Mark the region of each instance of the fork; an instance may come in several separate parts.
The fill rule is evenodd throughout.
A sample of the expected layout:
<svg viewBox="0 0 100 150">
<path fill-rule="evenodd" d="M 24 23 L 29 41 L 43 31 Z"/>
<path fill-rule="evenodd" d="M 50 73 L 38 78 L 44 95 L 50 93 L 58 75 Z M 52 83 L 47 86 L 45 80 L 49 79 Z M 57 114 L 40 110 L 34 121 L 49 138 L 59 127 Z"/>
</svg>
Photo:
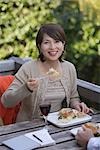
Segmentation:
<svg viewBox="0 0 100 150">
<path fill-rule="evenodd" d="M 49 77 L 49 75 L 43 75 L 45 76 L 37 77 L 38 80 L 41 80 Z"/>
</svg>

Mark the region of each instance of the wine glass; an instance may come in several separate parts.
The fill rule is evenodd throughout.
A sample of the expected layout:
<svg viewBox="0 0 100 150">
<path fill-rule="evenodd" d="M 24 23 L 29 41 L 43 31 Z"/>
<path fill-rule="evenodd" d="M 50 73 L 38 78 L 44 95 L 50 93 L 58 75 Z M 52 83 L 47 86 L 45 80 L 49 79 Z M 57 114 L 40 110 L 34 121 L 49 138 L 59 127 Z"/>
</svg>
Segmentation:
<svg viewBox="0 0 100 150">
<path fill-rule="evenodd" d="M 51 104 L 49 103 L 41 103 L 39 106 L 42 114 L 43 114 L 45 121 L 45 127 L 44 128 L 48 130 L 47 122 L 47 118 L 49 111 L 50 113 Z"/>
</svg>

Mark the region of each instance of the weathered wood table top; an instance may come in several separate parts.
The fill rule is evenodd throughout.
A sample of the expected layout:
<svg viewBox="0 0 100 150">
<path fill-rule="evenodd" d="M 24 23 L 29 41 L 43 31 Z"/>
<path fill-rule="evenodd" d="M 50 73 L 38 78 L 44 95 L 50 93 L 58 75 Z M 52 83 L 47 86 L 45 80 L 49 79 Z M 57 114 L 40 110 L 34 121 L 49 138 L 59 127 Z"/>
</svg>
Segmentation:
<svg viewBox="0 0 100 150">
<path fill-rule="evenodd" d="M 37 149 L 44 150 L 82 150 L 82 147 L 78 146 L 76 141 L 74 137 L 70 132 L 70 129 L 81 126 L 81 124 L 70 126 L 71 127 L 61 128 L 57 127 L 51 124 L 49 124 L 50 130 L 49 132 L 54 140 L 56 141 L 56 144 L 51 146 L 41 148 L 37 148 Z M 2 141 L 5 140 L 6 140 L 13 137 L 24 134 L 30 132 L 38 130 L 43 128 L 44 124 L 44 120 L 41 119 L 37 120 L 39 119 L 35 120 L 34 120 L 30 122 L 29 121 L 25 122 L 18 123 L 14 124 L 1 127 L 0 128 L 0 150 L 9 150 L 9 148 L 3 145 L 2 146 Z M 92 116 L 92 120 L 90 121 L 95 122 L 96 122 L 100 123 L 100 111 L 95 111 L 94 115 L 93 113 Z"/>
</svg>

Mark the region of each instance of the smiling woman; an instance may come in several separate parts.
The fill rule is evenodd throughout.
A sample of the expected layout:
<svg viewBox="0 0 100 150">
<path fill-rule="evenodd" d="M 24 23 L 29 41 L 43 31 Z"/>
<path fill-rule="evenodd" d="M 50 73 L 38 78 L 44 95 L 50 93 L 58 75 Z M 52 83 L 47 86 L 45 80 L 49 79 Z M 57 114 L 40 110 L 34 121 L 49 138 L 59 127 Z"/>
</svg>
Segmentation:
<svg viewBox="0 0 100 150">
<path fill-rule="evenodd" d="M 36 41 L 36 45 L 39 51 L 39 56 L 37 60 L 32 60 L 24 64 L 15 75 L 15 78 L 13 82 L 3 95 L 1 99 L 3 105 L 7 107 L 11 107 L 16 105 L 17 104 L 21 101 L 22 106 L 21 104 L 20 110 L 17 116 L 16 122 L 18 121 L 33 120 L 31 119 L 40 117 L 41 113 L 39 108 L 39 104 L 42 102 L 46 103 L 50 102 L 51 106 L 50 112 L 58 111 L 61 109 L 62 105 L 62 101 L 65 100 L 65 106 L 74 108 L 78 110 L 87 113 L 91 110 L 86 106 L 86 104 L 80 102 L 79 96 L 77 90 L 77 78 L 76 71 L 74 65 L 70 62 L 63 60 L 62 58 L 66 42 L 65 34 L 63 29 L 60 25 L 51 23 L 52 24 L 46 24 L 40 27 L 40 28 L 37 34 Z M 49 72 L 51 68 L 58 74 L 61 76 L 56 75 L 58 76 L 49 75 L 45 78 L 40 78 L 46 75 L 47 75 L 48 70 Z"/>
</svg>

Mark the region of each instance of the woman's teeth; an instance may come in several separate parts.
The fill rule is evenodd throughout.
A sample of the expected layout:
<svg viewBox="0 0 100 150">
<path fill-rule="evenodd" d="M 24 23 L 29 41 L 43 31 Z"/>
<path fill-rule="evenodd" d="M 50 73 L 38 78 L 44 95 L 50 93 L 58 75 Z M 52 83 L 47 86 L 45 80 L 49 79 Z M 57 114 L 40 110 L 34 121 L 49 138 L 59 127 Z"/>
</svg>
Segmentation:
<svg viewBox="0 0 100 150">
<path fill-rule="evenodd" d="M 57 54 L 57 50 L 56 52 L 51 51 L 53 52 L 49 52 L 50 55 L 55 56 Z"/>
</svg>

